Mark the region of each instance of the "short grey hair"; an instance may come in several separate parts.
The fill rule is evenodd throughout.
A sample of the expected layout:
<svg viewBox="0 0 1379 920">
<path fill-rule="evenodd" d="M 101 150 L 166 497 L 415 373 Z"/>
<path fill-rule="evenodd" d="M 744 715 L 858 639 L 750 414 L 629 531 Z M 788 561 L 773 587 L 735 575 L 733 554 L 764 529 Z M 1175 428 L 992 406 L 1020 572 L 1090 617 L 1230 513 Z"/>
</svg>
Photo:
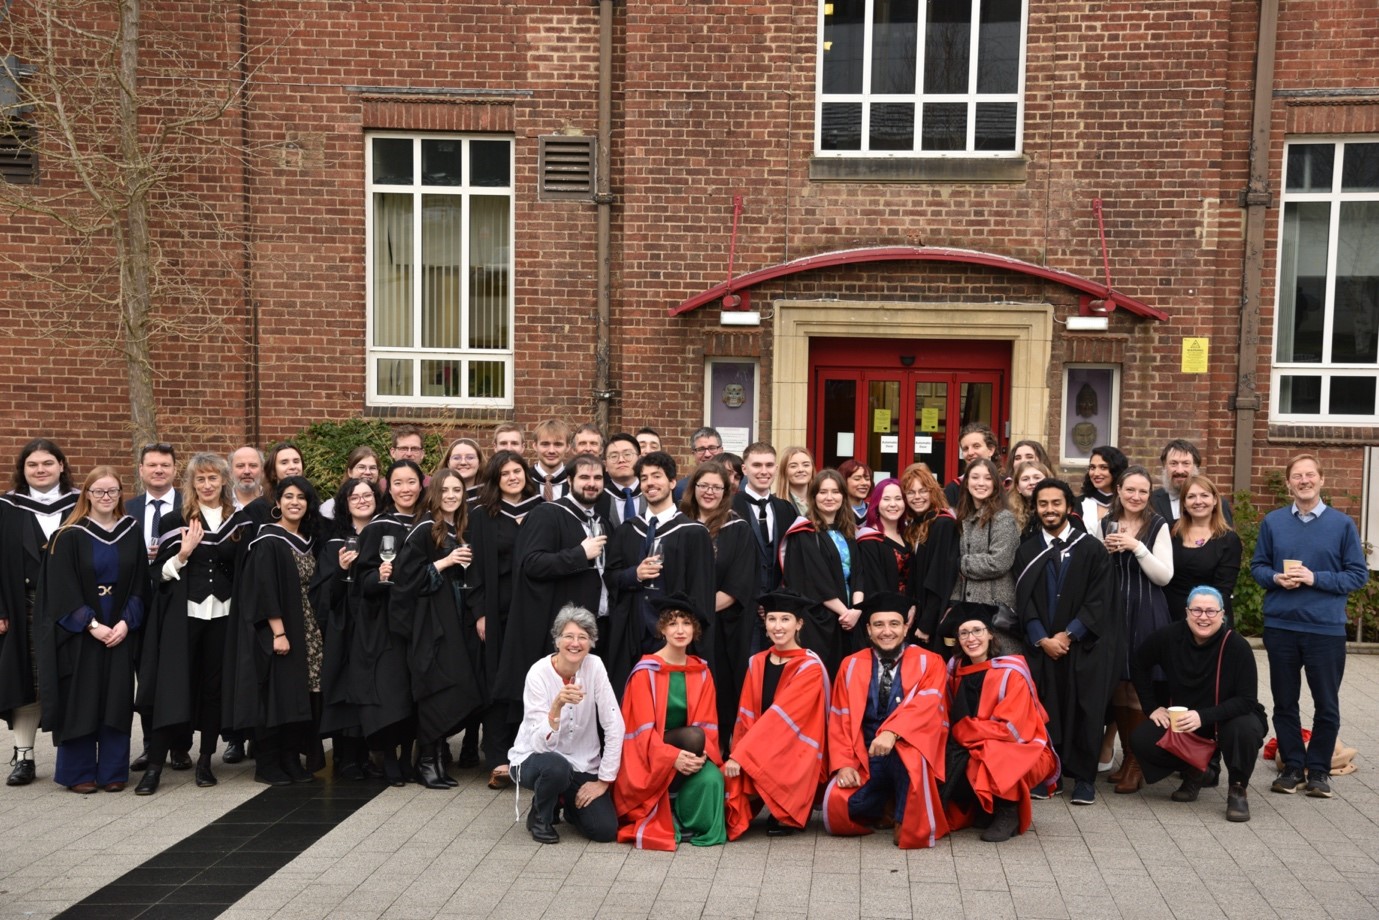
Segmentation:
<svg viewBox="0 0 1379 920">
<path fill-rule="evenodd" d="M 558 640 L 566 625 L 573 623 L 587 633 L 593 645 L 597 645 L 598 631 L 595 615 L 586 609 L 572 603 L 566 605 L 559 610 L 553 623 L 551 634 L 554 643 Z"/>
</svg>

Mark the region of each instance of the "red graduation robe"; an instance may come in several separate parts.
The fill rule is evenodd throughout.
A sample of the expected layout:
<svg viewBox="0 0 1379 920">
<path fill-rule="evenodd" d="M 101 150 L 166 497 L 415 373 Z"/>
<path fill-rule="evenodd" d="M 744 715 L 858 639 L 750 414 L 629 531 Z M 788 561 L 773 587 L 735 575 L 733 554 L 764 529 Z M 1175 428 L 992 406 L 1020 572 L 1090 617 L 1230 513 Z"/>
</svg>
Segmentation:
<svg viewBox="0 0 1379 920">
<path fill-rule="evenodd" d="M 1030 788 L 1058 775 L 1058 759 L 1049 740 L 1047 728 L 1048 715 L 1039 700 L 1025 657 L 1011 654 L 973 665 L 959 666 L 957 657 L 951 663 L 950 693 L 955 691 L 963 676 L 986 670 L 976 715 L 959 719 L 951 726 L 952 737 L 969 749 L 968 779 L 984 811 L 991 812 L 994 798 L 1017 801 L 1020 819 L 1019 832 L 1024 833 L 1031 824 Z M 971 825 L 974 814 L 949 803 L 948 820 L 954 830 Z"/>
<path fill-rule="evenodd" d="M 733 739 L 732 758 L 743 768 L 739 777 L 725 777 L 729 839 L 738 839 L 747 829 L 763 801 L 780 823 L 802 829 L 807 821 L 821 783 L 826 779 L 826 712 L 829 695 L 829 680 L 819 656 L 805 648 L 778 655 L 787 659 L 770 710 L 760 711 L 763 678 L 770 649 L 752 657 L 744 684 Z"/>
<path fill-rule="evenodd" d="M 669 789 L 677 774 L 674 765 L 680 749 L 664 742 L 665 724 L 671 672 L 685 672 L 688 711 L 686 725 L 701 728 L 705 734 L 705 756 L 721 768 L 715 687 L 705 660 L 691 655 L 684 666 L 673 665 L 654 655 L 645 655 L 634 668 L 623 693 L 622 712 L 626 730 L 620 769 L 613 787 L 614 801 L 619 817 L 618 841 L 635 844 L 638 848 L 672 851 L 677 847 Z"/>
<path fill-rule="evenodd" d="M 943 778 L 948 731 L 946 666 L 940 656 L 915 646 L 907 646 L 902 653 L 898 679 L 905 696 L 877 730 L 894 732 L 898 737 L 894 751 L 904 764 L 910 783 L 898 839 L 901 848 L 927 848 L 948 833 L 949 826 L 940 802 L 939 783 Z M 863 785 L 870 779 L 870 760 L 863 735 L 863 723 L 873 671 L 873 650 L 867 649 L 844 658 L 834 688 L 829 723 L 829 757 L 831 773 L 849 766 L 858 772 Z M 840 788 L 835 777 L 825 789 L 824 814 L 826 831 L 836 835 L 870 834 L 872 829 L 851 821 L 847 803 L 859 788 Z"/>
</svg>

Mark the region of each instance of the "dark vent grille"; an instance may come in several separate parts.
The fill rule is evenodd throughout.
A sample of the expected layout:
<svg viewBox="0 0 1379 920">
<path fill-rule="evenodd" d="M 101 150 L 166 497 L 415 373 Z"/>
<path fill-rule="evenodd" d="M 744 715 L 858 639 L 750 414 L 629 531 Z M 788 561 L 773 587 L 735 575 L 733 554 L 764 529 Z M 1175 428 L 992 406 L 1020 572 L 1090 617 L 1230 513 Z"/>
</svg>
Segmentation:
<svg viewBox="0 0 1379 920">
<path fill-rule="evenodd" d="M 11 121 L 7 124 L 0 124 L 0 179 L 10 184 L 21 185 L 36 185 L 38 178 L 38 159 L 36 147 L 37 132 L 34 126 L 21 121 Z"/>
<path fill-rule="evenodd" d="M 589 200 L 593 197 L 595 182 L 595 165 L 594 161 L 595 139 L 591 137 L 569 136 L 540 136 L 539 157 L 539 170 L 541 179 L 540 198 L 544 200 L 573 199 Z"/>
</svg>

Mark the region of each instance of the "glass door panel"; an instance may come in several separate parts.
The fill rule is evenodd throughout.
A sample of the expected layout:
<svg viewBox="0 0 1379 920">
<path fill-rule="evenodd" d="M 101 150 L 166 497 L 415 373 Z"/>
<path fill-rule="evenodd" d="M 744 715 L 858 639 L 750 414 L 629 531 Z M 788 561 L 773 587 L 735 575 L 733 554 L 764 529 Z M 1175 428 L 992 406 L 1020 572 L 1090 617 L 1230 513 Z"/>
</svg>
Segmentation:
<svg viewBox="0 0 1379 920">
<path fill-rule="evenodd" d="M 988 382 L 962 382 L 960 386 L 960 399 L 961 427 L 977 421 L 994 429 L 994 385 Z M 1003 432 L 996 432 L 999 438 Z"/>
<path fill-rule="evenodd" d="M 816 468 L 836 467 L 844 460 L 852 458 L 857 450 L 858 400 L 858 379 L 825 378 L 822 382 L 822 393 L 819 401 L 822 434 L 820 448 L 816 453 Z"/>
<path fill-rule="evenodd" d="M 895 378 L 868 381 L 868 404 L 866 420 L 868 434 L 865 461 L 875 472 L 885 471 L 888 476 L 896 475 L 900 468 L 901 459 L 900 436 L 901 423 L 900 408 L 900 381 Z"/>
<path fill-rule="evenodd" d="M 918 379 L 913 383 L 914 396 L 913 419 L 913 462 L 924 462 L 941 484 L 947 482 L 948 404 L 949 387 L 948 382 Z"/>
</svg>

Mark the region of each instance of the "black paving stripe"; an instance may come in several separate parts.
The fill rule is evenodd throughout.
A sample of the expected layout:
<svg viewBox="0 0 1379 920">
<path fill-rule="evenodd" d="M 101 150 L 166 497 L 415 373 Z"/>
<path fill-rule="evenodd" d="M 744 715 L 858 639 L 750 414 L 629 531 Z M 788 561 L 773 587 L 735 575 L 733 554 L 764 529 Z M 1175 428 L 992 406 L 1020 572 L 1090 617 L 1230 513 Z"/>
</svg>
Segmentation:
<svg viewBox="0 0 1379 920">
<path fill-rule="evenodd" d="M 163 917 L 179 920 L 204 920 L 218 916 L 386 788 L 375 782 L 329 781 L 268 788 L 56 916 L 65 920 L 156 920 Z"/>
</svg>

